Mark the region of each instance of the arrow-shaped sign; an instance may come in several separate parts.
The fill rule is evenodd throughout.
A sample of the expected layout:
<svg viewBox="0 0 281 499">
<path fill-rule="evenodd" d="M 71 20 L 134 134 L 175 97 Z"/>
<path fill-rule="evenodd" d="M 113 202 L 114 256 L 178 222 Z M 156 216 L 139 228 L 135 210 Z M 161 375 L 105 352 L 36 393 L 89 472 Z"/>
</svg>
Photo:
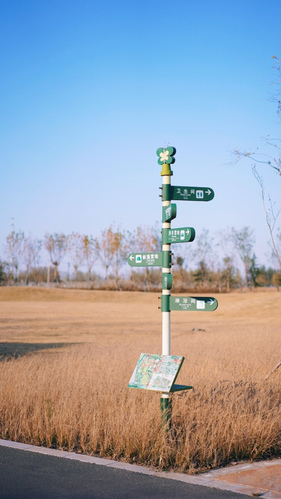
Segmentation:
<svg viewBox="0 0 281 499">
<path fill-rule="evenodd" d="M 195 239 L 195 232 L 194 228 L 188 227 L 180 227 L 182 228 L 165 229 L 164 228 L 162 232 L 163 244 L 191 242 Z"/>
<path fill-rule="evenodd" d="M 135 267 L 139 267 L 158 266 L 162 266 L 162 252 L 158 253 L 132 253 L 128 256 L 127 260 L 130 266 Z"/>
<path fill-rule="evenodd" d="M 218 302 L 215 298 L 207 297 L 188 297 L 170 296 L 170 310 L 185 311 L 212 311 L 216 310 L 218 306 Z"/>
<path fill-rule="evenodd" d="M 211 201 L 214 197 L 214 192 L 211 188 L 207 187 L 200 187 L 178 186 L 170 186 L 170 199 L 174 200 L 197 201 Z"/>
</svg>

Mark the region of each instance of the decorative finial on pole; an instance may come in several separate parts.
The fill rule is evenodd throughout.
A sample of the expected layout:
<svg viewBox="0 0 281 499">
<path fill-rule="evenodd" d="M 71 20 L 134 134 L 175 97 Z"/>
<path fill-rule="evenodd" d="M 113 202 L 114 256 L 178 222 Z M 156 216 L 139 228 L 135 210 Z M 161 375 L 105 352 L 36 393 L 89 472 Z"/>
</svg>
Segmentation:
<svg viewBox="0 0 281 499">
<path fill-rule="evenodd" d="M 156 152 L 157 156 L 159 157 L 158 162 L 158 164 L 163 166 L 162 167 L 161 176 L 165 176 L 166 175 L 170 176 L 174 174 L 173 173 L 169 165 L 175 163 L 175 159 L 174 156 L 176 153 L 176 148 L 169 146 L 168 147 L 162 148 L 158 148 Z"/>
</svg>

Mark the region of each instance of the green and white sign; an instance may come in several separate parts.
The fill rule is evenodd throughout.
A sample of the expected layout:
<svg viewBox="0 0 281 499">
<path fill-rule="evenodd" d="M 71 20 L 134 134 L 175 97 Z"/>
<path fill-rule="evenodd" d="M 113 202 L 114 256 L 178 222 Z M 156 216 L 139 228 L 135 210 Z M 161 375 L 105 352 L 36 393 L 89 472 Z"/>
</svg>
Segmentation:
<svg viewBox="0 0 281 499">
<path fill-rule="evenodd" d="M 162 276 L 162 289 L 169 290 L 173 289 L 172 288 L 172 275 L 169 273 L 163 273 Z"/>
<path fill-rule="evenodd" d="M 162 266 L 162 252 L 158 252 L 160 253 L 132 253 L 128 256 L 127 260 L 130 266 L 135 267 L 143 267 L 158 266 Z"/>
<path fill-rule="evenodd" d="M 195 232 L 194 228 L 188 227 L 180 227 L 182 228 L 167 229 L 163 229 L 163 244 L 177 243 L 192 242 L 195 238 Z"/>
<path fill-rule="evenodd" d="M 165 222 L 169 222 L 175 218 L 176 218 L 177 211 L 177 207 L 176 204 L 172 203 L 169 206 L 165 207 L 163 207 L 162 212 L 162 221 Z"/>
<path fill-rule="evenodd" d="M 213 311 L 217 309 L 218 303 L 216 299 L 211 297 L 184 297 L 170 296 L 170 310 L 181 311 Z"/>
<path fill-rule="evenodd" d="M 197 201 L 211 201 L 214 197 L 214 192 L 211 188 L 207 187 L 198 187 L 178 186 L 170 186 L 170 198 L 174 200 Z"/>
</svg>

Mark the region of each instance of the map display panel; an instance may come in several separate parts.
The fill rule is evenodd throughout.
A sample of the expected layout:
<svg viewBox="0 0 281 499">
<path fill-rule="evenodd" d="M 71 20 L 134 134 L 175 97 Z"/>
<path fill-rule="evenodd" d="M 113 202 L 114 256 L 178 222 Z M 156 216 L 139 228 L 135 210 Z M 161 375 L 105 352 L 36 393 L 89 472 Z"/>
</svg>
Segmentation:
<svg viewBox="0 0 281 499">
<path fill-rule="evenodd" d="M 129 382 L 128 387 L 135 388 L 166 392 L 168 393 L 172 391 L 173 386 L 182 364 L 184 360 L 184 356 L 174 356 L 155 354 L 150 354 L 142 353 L 138 361 L 135 369 Z"/>
</svg>

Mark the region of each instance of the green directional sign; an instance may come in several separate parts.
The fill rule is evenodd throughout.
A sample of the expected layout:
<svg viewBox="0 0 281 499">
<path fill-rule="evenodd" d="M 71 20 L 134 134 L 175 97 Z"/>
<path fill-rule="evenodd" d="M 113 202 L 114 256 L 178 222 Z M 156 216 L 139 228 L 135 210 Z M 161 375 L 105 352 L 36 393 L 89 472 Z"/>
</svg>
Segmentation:
<svg viewBox="0 0 281 499">
<path fill-rule="evenodd" d="M 176 218 L 177 210 L 177 205 L 173 203 L 172 202 L 169 206 L 165 207 L 163 207 L 162 212 L 162 222 L 169 222 L 175 218 Z"/>
<path fill-rule="evenodd" d="M 160 253 L 132 253 L 128 256 L 127 260 L 130 266 L 135 267 L 143 267 L 158 266 L 162 266 L 162 252 L 158 252 Z"/>
<path fill-rule="evenodd" d="M 169 273 L 163 273 L 162 276 L 162 289 L 169 290 L 173 289 L 172 288 L 172 275 Z"/>
<path fill-rule="evenodd" d="M 192 242 L 195 238 L 195 232 L 194 228 L 188 227 L 180 227 L 182 228 L 164 229 L 163 230 L 163 244 L 177 243 Z"/>
<path fill-rule="evenodd" d="M 211 188 L 207 187 L 198 187 L 178 186 L 170 186 L 170 199 L 176 200 L 193 201 L 211 201 L 214 197 L 214 192 Z"/>
<path fill-rule="evenodd" d="M 218 303 L 216 299 L 211 297 L 184 297 L 170 296 L 170 310 L 183 311 L 213 311 L 217 309 Z"/>
</svg>

